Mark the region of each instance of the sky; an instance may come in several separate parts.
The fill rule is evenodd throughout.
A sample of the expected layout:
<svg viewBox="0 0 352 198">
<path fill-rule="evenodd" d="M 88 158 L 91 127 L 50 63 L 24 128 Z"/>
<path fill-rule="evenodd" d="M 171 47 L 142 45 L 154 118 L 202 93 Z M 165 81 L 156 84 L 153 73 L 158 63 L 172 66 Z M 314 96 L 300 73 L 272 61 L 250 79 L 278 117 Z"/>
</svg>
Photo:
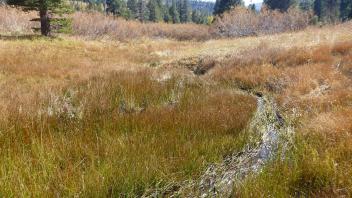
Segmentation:
<svg viewBox="0 0 352 198">
<path fill-rule="evenodd" d="M 264 1 L 262 0 L 244 0 L 246 6 L 250 5 L 251 4 L 261 3 Z"/>
</svg>

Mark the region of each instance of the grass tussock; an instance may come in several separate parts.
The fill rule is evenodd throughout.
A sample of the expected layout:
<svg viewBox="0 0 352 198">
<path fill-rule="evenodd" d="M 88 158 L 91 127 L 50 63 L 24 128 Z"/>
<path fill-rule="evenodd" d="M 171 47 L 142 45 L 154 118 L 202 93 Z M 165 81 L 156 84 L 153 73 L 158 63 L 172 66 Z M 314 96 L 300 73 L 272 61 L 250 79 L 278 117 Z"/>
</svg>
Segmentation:
<svg viewBox="0 0 352 198">
<path fill-rule="evenodd" d="M 351 100 L 352 80 L 350 72 L 350 62 L 352 46 L 349 41 L 318 45 L 313 47 L 289 48 L 267 48 L 260 46 L 254 49 L 246 50 L 238 56 L 229 57 L 221 62 L 219 67 L 214 68 L 209 77 L 231 86 L 262 91 L 277 98 L 280 104 L 282 111 L 286 113 L 286 119 L 294 125 L 297 133 L 294 147 L 287 153 L 285 159 L 278 159 L 274 161 L 258 176 L 254 176 L 246 181 L 244 185 L 236 188 L 234 197 L 254 197 L 259 194 L 266 196 L 282 197 L 297 196 L 324 197 L 351 196 L 352 190 L 351 170 L 350 165 L 352 161 L 351 150 L 352 115 Z"/>
</svg>

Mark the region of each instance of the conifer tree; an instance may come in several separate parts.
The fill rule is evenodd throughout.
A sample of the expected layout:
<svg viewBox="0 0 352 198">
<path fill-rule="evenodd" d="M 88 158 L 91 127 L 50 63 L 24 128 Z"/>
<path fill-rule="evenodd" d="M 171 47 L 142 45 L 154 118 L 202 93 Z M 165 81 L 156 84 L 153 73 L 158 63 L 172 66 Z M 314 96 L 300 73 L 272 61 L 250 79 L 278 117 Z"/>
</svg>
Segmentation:
<svg viewBox="0 0 352 198">
<path fill-rule="evenodd" d="M 213 13 L 216 14 L 220 14 L 219 11 L 220 7 L 219 9 L 220 5 L 220 0 L 216 0 L 215 2 L 214 9 Z"/>
<path fill-rule="evenodd" d="M 172 19 L 172 22 L 175 23 L 180 23 L 180 18 L 176 2 L 176 0 L 172 0 L 172 4 L 170 8 L 170 11 L 169 12 Z"/>
<path fill-rule="evenodd" d="M 340 12 L 340 0 L 324 0 L 323 3 L 323 8 L 324 20 L 328 22 L 337 22 L 339 20 Z"/>
<path fill-rule="evenodd" d="M 243 4 L 242 0 L 219 0 L 216 4 L 214 10 L 214 14 L 217 15 L 222 13 L 228 10 L 229 10 L 234 7 L 238 6 L 243 5 Z"/>
<path fill-rule="evenodd" d="M 137 4 L 137 16 L 138 20 L 142 21 L 140 22 L 145 22 L 147 19 L 148 21 L 149 15 L 146 1 L 144 0 L 139 0 Z"/>
<path fill-rule="evenodd" d="M 127 3 L 127 8 L 128 8 L 130 13 L 130 17 L 131 19 L 135 19 L 137 16 L 138 9 L 137 8 L 137 0 L 128 0 Z"/>
<path fill-rule="evenodd" d="M 264 2 L 268 8 L 274 10 L 278 10 L 282 12 L 284 12 L 288 10 L 291 6 L 297 3 L 296 0 L 264 0 Z"/>
<path fill-rule="evenodd" d="M 250 6 L 249 4 L 249 9 L 253 11 L 254 13 L 256 10 L 256 5 L 255 4 L 251 4 Z"/>
<path fill-rule="evenodd" d="M 299 8 L 305 11 L 308 11 L 313 10 L 314 0 L 300 0 L 299 4 Z"/>
<path fill-rule="evenodd" d="M 172 23 L 173 21 L 172 22 L 172 17 L 171 17 L 169 8 L 166 4 L 166 6 L 164 6 L 162 10 L 163 14 L 163 18 L 164 22 L 168 23 Z"/>
<path fill-rule="evenodd" d="M 322 8 L 322 0 L 315 0 L 314 3 L 314 12 L 317 17 L 321 20 L 322 14 L 321 12 Z"/>
<path fill-rule="evenodd" d="M 321 21 L 328 22 L 336 22 L 339 20 L 340 12 L 340 0 L 316 0 L 314 4 L 314 11 Z"/>
<path fill-rule="evenodd" d="M 190 8 L 189 1 L 187 0 L 182 0 L 180 5 L 180 19 L 181 23 L 185 23 L 190 22 Z"/>
<path fill-rule="evenodd" d="M 55 21 L 56 19 L 51 17 L 55 14 L 61 14 L 66 13 L 70 11 L 66 5 L 65 4 L 63 0 L 8 0 L 7 3 L 9 5 L 21 6 L 25 11 L 37 11 L 39 14 L 39 18 L 35 19 L 32 19 L 32 21 L 40 21 L 40 26 L 41 34 L 45 36 L 49 36 L 51 33 L 52 28 L 51 27 L 51 22 Z"/>
<path fill-rule="evenodd" d="M 163 20 L 161 9 L 159 4 L 158 4 L 157 0 L 150 0 L 148 3 L 147 8 L 148 6 L 149 12 L 149 20 L 155 22 L 159 22 Z"/>
<path fill-rule="evenodd" d="M 341 0 L 340 9 L 340 17 L 342 21 L 345 21 L 352 18 L 352 0 Z"/>
<path fill-rule="evenodd" d="M 129 10 L 128 10 L 126 2 L 123 0 L 108 0 L 107 3 L 107 10 L 105 10 L 109 13 L 111 13 L 116 16 L 120 16 L 126 18 L 128 18 L 130 14 Z"/>
</svg>

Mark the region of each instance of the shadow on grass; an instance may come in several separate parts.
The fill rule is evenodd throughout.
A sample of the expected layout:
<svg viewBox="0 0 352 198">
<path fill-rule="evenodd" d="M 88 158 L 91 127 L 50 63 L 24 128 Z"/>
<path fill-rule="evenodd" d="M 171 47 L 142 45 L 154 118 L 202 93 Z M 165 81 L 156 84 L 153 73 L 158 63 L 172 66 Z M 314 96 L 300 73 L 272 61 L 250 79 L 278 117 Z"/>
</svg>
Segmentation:
<svg viewBox="0 0 352 198">
<path fill-rule="evenodd" d="M 10 41 L 13 40 L 31 40 L 29 41 L 40 39 L 48 39 L 50 40 L 53 39 L 57 38 L 54 36 L 47 37 L 40 35 L 30 34 L 32 35 L 0 35 L 0 40 Z"/>
</svg>

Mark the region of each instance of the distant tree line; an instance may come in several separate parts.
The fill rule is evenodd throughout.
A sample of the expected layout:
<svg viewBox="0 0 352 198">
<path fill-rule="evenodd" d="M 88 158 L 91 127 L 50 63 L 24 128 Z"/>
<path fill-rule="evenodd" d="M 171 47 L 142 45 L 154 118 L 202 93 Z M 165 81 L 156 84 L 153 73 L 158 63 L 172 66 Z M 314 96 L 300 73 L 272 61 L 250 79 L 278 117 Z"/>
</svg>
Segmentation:
<svg viewBox="0 0 352 198">
<path fill-rule="evenodd" d="M 201 0 L 0 0 L 0 4 L 5 2 L 10 5 L 20 6 L 25 10 L 33 10 L 38 12 L 40 18 L 32 20 L 39 21 L 41 25 L 39 29 L 43 35 L 48 36 L 53 28 L 56 27 L 63 29 L 63 27 L 70 27 L 69 21 L 61 17 L 63 13 L 67 13 L 76 10 L 81 10 L 84 4 L 84 9 L 100 11 L 110 15 L 132 20 L 138 20 L 142 22 L 188 23 L 209 24 L 212 22 L 212 15 L 218 15 L 237 6 L 244 6 L 243 0 L 216 0 L 215 4 L 210 2 L 205 2 Z M 331 23 L 348 20 L 352 18 L 352 0 L 264 0 L 264 4 L 268 9 L 277 10 L 281 12 L 285 12 L 290 8 L 294 7 L 302 10 L 309 11 L 315 14 L 317 20 L 324 22 Z M 250 9 L 255 10 L 255 6 L 250 6 Z M 55 19 L 54 15 L 59 16 Z"/>
<path fill-rule="evenodd" d="M 213 3 L 204 2 L 193 0 L 194 1 L 186 0 L 83 0 L 84 3 L 88 4 L 88 9 L 93 10 L 101 11 L 115 16 L 122 17 L 126 19 L 134 20 L 138 20 L 142 22 L 154 22 L 177 23 L 187 23 L 191 22 L 199 24 L 205 24 L 209 23 L 209 18 L 212 14 L 212 10 L 208 8 L 212 9 Z M 78 10 L 80 9 L 79 5 L 74 7 Z M 193 6 L 197 8 L 193 10 Z"/>
<path fill-rule="evenodd" d="M 352 18 L 352 0 L 264 0 L 264 3 L 267 8 L 274 10 L 278 10 L 282 12 L 286 12 L 289 8 L 294 7 L 307 11 L 311 11 L 315 14 L 319 21 L 332 23 L 331 22 L 345 21 Z M 216 0 L 214 10 L 214 14 L 218 15 L 234 7 L 243 5 L 243 0 Z M 254 10 L 256 8 L 252 6 L 250 8 Z"/>
</svg>

